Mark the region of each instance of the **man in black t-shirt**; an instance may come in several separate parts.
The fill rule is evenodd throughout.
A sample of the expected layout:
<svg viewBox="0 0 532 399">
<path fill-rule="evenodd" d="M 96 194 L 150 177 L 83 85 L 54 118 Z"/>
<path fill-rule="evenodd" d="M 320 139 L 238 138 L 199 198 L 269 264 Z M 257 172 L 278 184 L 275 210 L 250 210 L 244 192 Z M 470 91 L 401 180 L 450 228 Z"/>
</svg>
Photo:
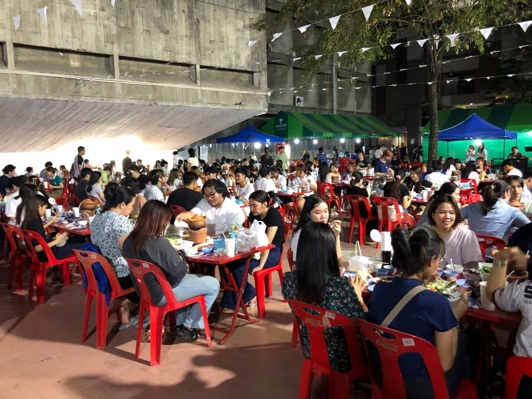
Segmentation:
<svg viewBox="0 0 532 399">
<path fill-rule="evenodd" d="M 72 164 L 70 174 L 73 179 L 77 181 L 79 181 L 80 177 L 80 172 L 83 168 L 84 160 L 83 156 L 85 155 L 85 149 L 83 146 L 79 146 L 78 149 L 78 153 L 75 158 Z"/>
<path fill-rule="evenodd" d="M 81 168 L 80 176 L 81 180 L 79 181 L 77 185 L 74 193 L 79 200 L 82 201 L 88 198 L 87 188 L 89 184 L 90 174 L 91 176 L 92 170 L 89 168 L 83 168 L 82 170 Z"/>
<path fill-rule="evenodd" d="M 144 190 L 149 182 L 149 178 L 147 175 L 143 174 L 140 173 L 140 169 L 137 165 L 133 164 L 130 164 L 127 168 L 127 172 L 134 178 L 138 181 L 140 186 L 140 190 Z"/>
<path fill-rule="evenodd" d="M 126 151 L 126 156 L 122 161 L 122 169 L 125 174 L 131 164 L 133 164 L 133 162 L 130 157 L 130 150 Z"/>
<path fill-rule="evenodd" d="M 203 199 L 203 195 L 199 192 L 195 191 L 198 186 L 197 183 L 198 176 L 192 172 L 186 172 L 183 177 L 183 183 L 185 187 L 176 190 L 171 193 L 167 201 L 167 205 L 175 205 L 180 206 L 189 211 L 194 208 L 199 201 Z"/>
</svg>

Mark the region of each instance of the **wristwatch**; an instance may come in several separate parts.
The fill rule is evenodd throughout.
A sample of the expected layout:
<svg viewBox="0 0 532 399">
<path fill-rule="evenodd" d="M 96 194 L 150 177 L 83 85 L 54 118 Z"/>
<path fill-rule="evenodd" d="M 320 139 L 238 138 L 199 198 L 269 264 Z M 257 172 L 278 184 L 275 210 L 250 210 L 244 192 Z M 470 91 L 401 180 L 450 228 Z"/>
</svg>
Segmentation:
<svg viewBox="0 0 532 399">
<path fill-rule="evenodd" d="M 497 266 L 506 268 L 508 265 L 508 260 L 501 261 L 497 259 L 495 260 L 494 261 L 494 266 Z"/>
</svg>

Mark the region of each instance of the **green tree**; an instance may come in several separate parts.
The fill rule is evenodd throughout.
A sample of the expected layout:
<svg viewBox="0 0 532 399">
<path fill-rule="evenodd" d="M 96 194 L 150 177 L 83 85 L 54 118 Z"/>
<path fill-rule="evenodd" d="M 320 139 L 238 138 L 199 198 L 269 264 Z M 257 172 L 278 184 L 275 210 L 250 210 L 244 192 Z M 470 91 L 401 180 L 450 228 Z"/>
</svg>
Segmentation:
<svg viewBox="0 0 532 399">
<path fill-rule="evenodd" d="M 272 17 L 267 17 L 256 24 L 257 29 L 265 29 L 269 35 L 279 31 L 279 26 L 287 25 L 293 28 L 322 21 L 319 29 L 312 25 L 305 34 L 309 36 L 306 45 L 294 50 L 307 72 L 306 76 L 311 77 L 318 69 L 331 60 L 336 52 L 348 50 L 340 59 L 343 66 L 355 65 L 358 61 L 383 59 L 394 55 L 391 45 L 406 36 L 413 40 L 428 39 L 423 47 L 427 67 L 425 67 L 427 82 L 434 82 L 428 85 L 429 113 L 431 128 L 428 156 L 429 162 L 437 158 L 439 84 L 444 50 L 452 50 L 457 54 L 472 47 L 483 53 L 486 42 L 479 29 L 525 20 L 531 16 L 531 5 L 529 0 L 412 0 L 409 6 L 405 0 L 388 0 L 383 2 L 367 0 L 286 0 L 279 13 Z M 367 22 L 360 8 L 376 3 Z M 342 14 L 336 29 L 332 29 L 326 19 Z M 324 54 L 321 58 L 309 57 L 304 56 Z M 452 41 L 447 37 L 458 33 L 457 37 Z"/>
</svg>

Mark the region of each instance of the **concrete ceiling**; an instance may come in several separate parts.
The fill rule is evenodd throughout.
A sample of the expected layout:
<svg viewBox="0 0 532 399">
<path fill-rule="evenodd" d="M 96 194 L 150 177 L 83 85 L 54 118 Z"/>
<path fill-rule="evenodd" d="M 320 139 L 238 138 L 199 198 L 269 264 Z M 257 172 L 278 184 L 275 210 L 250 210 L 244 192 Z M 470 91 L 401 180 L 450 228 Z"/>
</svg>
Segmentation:
<svg viewBox="0 0 532 399">
<path fill-rule="evenodd" d="M 84 143 L 100 141 L 104 144 L 106 139 L 122 138 L 126 146 L 128 140 L 134 141 L 150 150 L 181 148 L 254 116 L 261 111 L 254 109 L 239 109 L 132 104 L 99 102 L 0 98 L 0 152 L 46 152 L 75 147 Z"/>
</svg>

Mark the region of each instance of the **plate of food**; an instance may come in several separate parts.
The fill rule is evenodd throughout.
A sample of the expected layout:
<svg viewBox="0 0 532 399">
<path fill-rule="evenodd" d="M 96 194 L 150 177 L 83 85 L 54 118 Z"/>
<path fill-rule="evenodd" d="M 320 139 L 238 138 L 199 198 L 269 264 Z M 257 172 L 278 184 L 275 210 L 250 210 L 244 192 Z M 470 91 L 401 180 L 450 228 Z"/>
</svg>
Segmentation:
<svg viewBox="0 0 532 399">
<path fill-rule="evenodd" d="M 456 282 L 451 282 L 441 279 L 437 279 L 437 280 L 429 282 L 424 286 L 428 289 L 435 292 L 442 293 L 446 291 L 451 287 L 456 285 Z"/>
</svg>

